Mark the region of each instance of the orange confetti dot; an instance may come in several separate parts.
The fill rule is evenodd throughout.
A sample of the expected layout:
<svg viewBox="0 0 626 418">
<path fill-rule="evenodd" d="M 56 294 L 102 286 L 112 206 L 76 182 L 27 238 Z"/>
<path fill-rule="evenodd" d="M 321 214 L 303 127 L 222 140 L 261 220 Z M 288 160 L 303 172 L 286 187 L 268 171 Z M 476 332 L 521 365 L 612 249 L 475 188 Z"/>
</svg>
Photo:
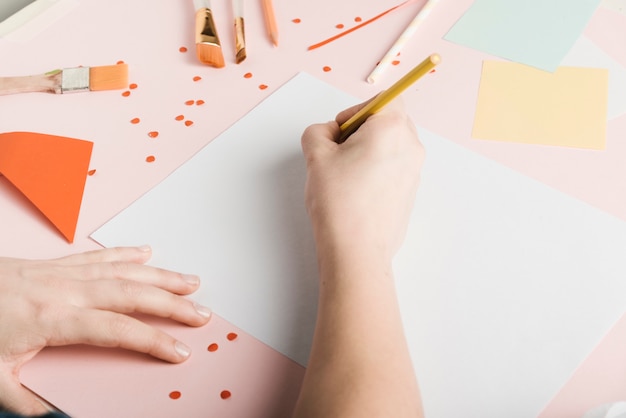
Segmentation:
<svg viewBox="0 0 626 418">
<path fill-rule="evenodd" d="M 254 75 L 253 74 L 249 72 L 245 74 L 244 73 L 244 78 L 250 78 Z"/>
<path fill-rule="evenodd" d="M 194 104 L 194 100 L 187 100 L 186 102 L 185 100 L 185 105 L 189 106 Z"/>
<path fill-rule="evenodd" d="M 297 24 L 301 23 L 301 19 L 299 18 L 294 18 L 296 19 L 292 19 L 292 22 Z"/>
<path fill-rule="evenodd" d="M 392 65 L 399 65 L 400 63 L 401 62 L 397 60 L 393 60 L 395 61 L 392 61 Z"/>
<path fill-rule="evenodd" d="M 184 122 L 186 126 L 190 126 L 193 125 L 194 122 L 190 120 L 187 120 Z"/>
<path fill-rule="evenodd" d="M 362 20 L 362 18 L 357 16 L 357 17 L 354 18 L 354 21 L 357 22 L 361 22 Z"/>
<path fill-rule="evenodd" d="M 207 349 L 209 352 L 213 352 L 217 351 L 219 347 L 217 343 L 211 343 L 207 348 Z"/>
<path fill-rule="evenodd" d="M 194 76 L 193 79 L 194 82 L 197 82 L 201 80 L 203 78 L 199 76 Z"/>
<path fill-rule="evenodd" d="M 140 121 L 140 119 L 138 118 L 133 118 L 130 122 L 133 124 L 138 124 Z"/>
<path fill-rule="evenodd" d="M 179 115 L 175 117 L 175 120 L 180 121 L 184 120 L 184 115 Z"/>
<path fill-rule="evenodd" d="M 130 89 L 135 89 L 139 86 L 135 83 L 131 83 L 129 86 Z"/>
<path fill-rule="evenodd" d="M 335 27 L 338 29 L 340 29 L 344 28 L 344 25 L 342 24 L 337 24 Z"/>
<path fill-rule="evenodd" d="M 89 176 L 93 176 L 96 172 L 96 170 L 94 169 L 90 170 L 89 169 L 88 174 Z"/>
<path fill-rule="evenodd" d="M 150 155 L 151 156 L 146 157 L 146 162 L 150 163 L 154 162 L 156 158 L 154 156 Z"/>
<path fill-rule="evenodd" d="M 331 71 L 331 67 L 327 66 L 324 66 L 323 69 L 324 72 L 328 72 Z"/>
<path fill-rule="evenodd" d="M 200 99 L 201 100 L 197 100 L 196 103 L 197 106 L 201 106 L 201 105 L 205 104 L 205 101 Z"/>
<path fill-rule="evenodd" d="M 157 131 L 152 131 L 148 133 L 148 136 L 152 138 L 155 138 L 159 136 L 159 132 Z"/>
<path fill-rule="evenodd" d="M 436 69 L 433 69 L 429 72 L 431 73 L 435 73 L 436 71 Z"/>
<path fill-rule="evenodd" d="M 231 392 L 227 390 L 223 390 L 220 394 L 220 397 L 223 399 L 228 399 L 232 396 Z"/>
<path fill-rule="evenodd" d="M 123 97 L 127 97 L 130 96 L 131 92 L 127 90 L 128 91 L 124 91 L 122 94 Z"/>
<path fill-rule="evenodd" d="M 261 90 L 264 90 L 268 88 L 268 86 L 264 84 L 262 84 L 257 87 Z"/>
<path fill-rule="evenodd" d="M 124 64 L 124 61 L 123 60 L 119 60 L 119 62 L 118 60 L 116 64 Z"/>
<path fill-rule="evenodd" d="M 181 46 L 179 49 L 179 52 L 184 53 L 188 51 L 188 50 L 185 46 Z"/>
<path fill-rule="evenodd" d="M 237 334 L 233 332 L 227 334 L 227 338 L 229 341 L 233 341 L 238 338 L 238 334 Z"/>
<path fill-rule="evenodd" d="M 176 400 L 180 398 L 181 396 L 181 392 L 179 391 L 171 391 L 169 395 L 170 398 Z"/>
</svg>

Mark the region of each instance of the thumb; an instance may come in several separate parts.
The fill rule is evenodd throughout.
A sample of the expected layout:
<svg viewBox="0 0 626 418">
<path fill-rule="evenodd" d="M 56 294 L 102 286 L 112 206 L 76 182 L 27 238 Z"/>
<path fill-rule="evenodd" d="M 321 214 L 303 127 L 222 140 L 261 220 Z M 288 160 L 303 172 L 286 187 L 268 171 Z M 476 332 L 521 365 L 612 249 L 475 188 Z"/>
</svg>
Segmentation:
<svg viewBox="0 0 626 418">
<path fill-rule="evenodd" d="M 42 415 L 50 412 L 50 409 L 46 407 L 43 401 L 35 394 L 21 384 L 16 373 L 0 371 L 0 411 L 4 409 L 21 414 L 28 415 Z"/>
<path fill-rule="evenodd" d="M 336 122 L 332 121 L 326 123 L 314 124 L 306 128 L 302 135 L 301 140 L 302 150 L 306 158 L 314 157 L 320 150 L 330 147 L 335 149 L 337 145 L 335 141 L 339 134 L 339 126 Z"/>
</svg>

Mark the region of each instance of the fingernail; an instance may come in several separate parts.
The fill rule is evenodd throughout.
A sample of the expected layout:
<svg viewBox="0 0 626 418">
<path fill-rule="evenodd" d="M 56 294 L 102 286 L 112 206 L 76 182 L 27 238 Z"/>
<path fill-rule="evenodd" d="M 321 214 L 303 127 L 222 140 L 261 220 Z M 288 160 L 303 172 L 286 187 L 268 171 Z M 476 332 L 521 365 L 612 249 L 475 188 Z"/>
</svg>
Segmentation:
<svg viewBox="0 0 626 418">
<path fill-rule="evenodd" d="M 202 316 L 206 318 L 208 318 L 211 316 L 212 312 L 209 308 L 196 303 L 194 303 L 194 307 L 198 313 Z"/>
<path fill-rule="evenodd" d="M 196 286 L 200 283 L 200 280 L 198 276 L 194 275 L 183 274 L 182 277 L 189 285 Z"/>
<path fill-rule="evenodd" d="M 143 246 L 139 246 L 138 249 L 143 252 L 149 252 L 151 251 L 151 247 L 148 245 L 141 245 Z"/>
<path fill-rule="evenodd" d="M 181 356 L 186 358 L 187 356 L 188 358 L 191 353 L 191 349 L 186 345 L 179 341 L 178 340 L 175 344 L 175 349 L 177 353 Z"/>
</svg>

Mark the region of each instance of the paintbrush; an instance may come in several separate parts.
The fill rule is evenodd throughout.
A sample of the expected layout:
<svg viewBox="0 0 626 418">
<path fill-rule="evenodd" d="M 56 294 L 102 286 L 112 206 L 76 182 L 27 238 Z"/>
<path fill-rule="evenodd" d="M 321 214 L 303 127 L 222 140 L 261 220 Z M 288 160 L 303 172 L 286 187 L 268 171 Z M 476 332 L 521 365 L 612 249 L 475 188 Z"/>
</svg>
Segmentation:
<svg viewBox="0 0 626 418">
<path fill-rule="evenodd" d="M 373 114 L 379 111 L 387 104 L 401 93 L 412 84 L 424 75 L 431 71 L 435 66 L 441 62 L 441 57 L 437 54 L 432 54 L 389 88 L 378 95 L 354 115 L 340 126 L 340 136 L 336 142 L 341 144 L 364 123 L 367 118 Z"/>
<path fill-rule="evenodd" d="M 244 28 L 243 7 L 243 0 L 231 0 L 232 2 L 233 13 L 235 21 L 234 20 L 235 36 L 236 58 L 236 64 L 241 63 L 246 57 L 245 32 Z"/>
<path fill-rule="evenodd" d="M 60 94 L 75 92 L 95 91 L 121 89 L 128 86 L 128 67 L 126 63 L 106 66 L 94 67 L 80 67 L 54 70 L 40 75 L 9 77 L 0 77 L 0 95 L 5 95 L 30 92 L 42 92 Z"/>
<path fill-rule="evenodd" d="M 198 60 L 203 63 L 209 65 L 219 68 L 224 67 L 225 63 L 211 8 L 210 0 L 194 0 L 194 5 L 196 10 L 195 31 L 196 52 Z"/>
</svg>

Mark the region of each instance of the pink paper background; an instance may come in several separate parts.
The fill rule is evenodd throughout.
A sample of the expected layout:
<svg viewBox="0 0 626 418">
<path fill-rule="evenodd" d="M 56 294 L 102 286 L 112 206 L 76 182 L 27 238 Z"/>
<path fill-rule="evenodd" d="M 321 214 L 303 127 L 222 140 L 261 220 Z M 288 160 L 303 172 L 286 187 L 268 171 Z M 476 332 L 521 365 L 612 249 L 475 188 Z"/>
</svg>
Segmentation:
<svg viewBox="0 0 626 418">
<path fill-rule="evenodd" d="M 88 178 L 75 243 L 70 245 L 1 177 L 0 183 L 0 255 L 33 258 L 58 256 L 99 247 L 88 238 L 89 234 L 164 177 L 300 70 L 307 72 L 365 100 L 385 88 L 433 51 L 441 54 L 444 60 L 436 71 L 437 82 L 417 84 L 403 95 L 413 118 L 420 125 L 626 221 L 626 114 L 609 122 L 606 151 L 593 151 L 475 140 L 470 137 L 482 62 L 491 56 L 441 40 L 445 33 L 471 4 L 471 0 L 442 2 L 405 48 L 399 60 L 375 85 L 366 84 L 365 77 L 417 12 L 423 1 L 392 13 L 378 21 L 324 47 L 310 52 L 305 48 L 341 31 L 335 25 L 354 26 L 356 17 L 366 20 L 401 2 L 397 0 L 359 1 L 275 1 L 281 44 L 275 49 L 266 36 L 259 2 L 246 3 L 248 59 L 235 66 L 229 5 L 213 2 L 227 67 L 219 70 L 199 65 L 193 54 L 193 8 L 190 1 L 150 2 L 146 0 L 100 2 L 85 0 L 65 17 L 25 43 L 0 39 L 1 76 L 35 74 L 53 69 L 81 65 L 108 65 L 123 59 L 130 67 L 130 81 L 138 85 L 127 98 L 118 91 L 60 96 L 33 94 L 0 97 L 0 132 L 28 130 L 94 141 L 91 168 L 97 172 Z M 625 318 L 621 319 L 540 417 L 549 418 L 581 416 L 588 408 L 606 401 L 626 398 Z M 205 384 L 218 388 L 232 384 L 240 394 L 263 386 L 269 399 L 288 379 L 296 391 L 303 371 L 240 331 L 240 340 L 218 352 L 223 361 L 213 363 L 214 371 Z M 585 34 L 620 63 L 626 66 L 624 16 L 599 8 Z M 206 328 L 207 340 L 191 342 L 197 353 L 205 351 L 207 341 L 220 339 L 231 326 L 218 319 Z M 109 362 L 137 360 L 137 355 L 90 349 L 105 368 Z M 33 364 L 28 375 L 46 379 L 63 372 L 51 361 Z M 85 353 L 77 349 L 53 349 L 47 358 L 60 359 Z M 98 416 L 89 412 L 94 398 L 83 399 L 82 416 Z M 223 410 L 223 416 L 248 416 L 237 404 L 232 411 Z M 60 389 L 51 398 L 76 400 L 76 396 Z M 188 127 L 174 118 L 181 114 L 195 123 Z M 266 398 L 259 396 L 248 405 L 261 406 Z M 184 104 L 187 100 L 205 100 L 202 106 Z M 157 398 L 175 385 L 165 382 Z M 126 373 L 122 379 L 132 387 L 132 373 Z M 285 396 L 287 406 L 294 400 L 295 392 Z M 172 332 L 187 335 L 184 328 L 172 327 Z M 188 387 L 177 402 L 186 402 Z M 149 131 L 159 131 L 158 138 L 149 138 Z M 100 382 L 103 395 L 110 382 Z M 155 156 L 155 163 L 144 161 L 149 154 Z M 235 395 L 224 407 L 238 403 Z M 137 125 L 129 122 L 135 117 L 142 119 Z M 237 370 L 247 370 L 242 380 Z M 191 52 L 178 52 L 183 45 Z M 91 376 L 83 376 L 91 382 L 98 381 Z"/>
</svg>

